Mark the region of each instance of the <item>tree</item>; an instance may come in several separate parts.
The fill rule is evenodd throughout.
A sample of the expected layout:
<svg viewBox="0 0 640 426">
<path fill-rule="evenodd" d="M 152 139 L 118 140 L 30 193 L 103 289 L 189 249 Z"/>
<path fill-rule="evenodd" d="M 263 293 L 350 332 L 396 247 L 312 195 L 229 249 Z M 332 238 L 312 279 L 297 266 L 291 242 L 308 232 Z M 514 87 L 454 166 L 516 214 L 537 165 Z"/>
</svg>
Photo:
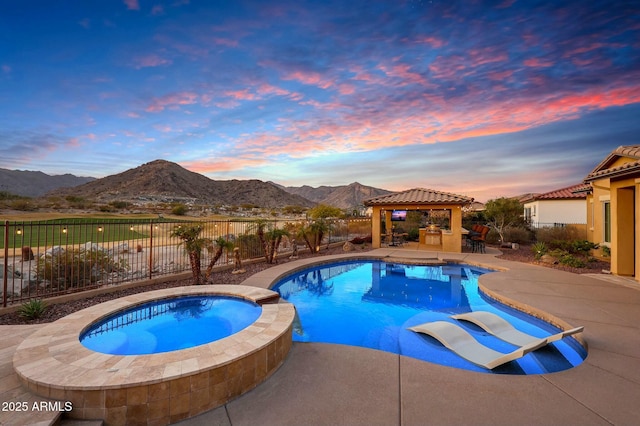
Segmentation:
<svg viewBox="0 0 640 426">
<path fill-rule="evenodd" d="M 171 237 L 179 237 L 182 241 L 179 245 L 183 245 L 185 250 L 189 257 L 192 274 L 194 281 L 194 285 L 198 285 L 202 284 L 201 265 L 201 255 L 203 248 L 210 244 L 210 239 L 200 237 L 200 234 L 203 229 L 202 225 L 195 225 L 183 226 L 179 225 L 171 232 Z"/>
<path fill-rule="evenodd" d="M 518 199 L 501 197 L 500 198 L 488 201 L 485 206 L 485 216 L 490 226 L 496 229 L 500 237 L 500 242 L 504 242 L 504 233 L 507 228 L 524 224 L 523 213 L 522 207 Z"/>
<path fill-rule="evenodd" d="M 339 208 L 323 204 L 318 204 L 318 205 L 308 210 L 307 214 L 310 218 L 315 219 L 338 218 L 342 218 L 344 215 L 343 211 Z"/>
<path fill-rule="evenodd" d="M 231 242 L 226 240 L 224 237 L 220 236 L 214 241 L 216 249 L 214 255 L 209 264 L 206 270 L 205 277 L 205 282 L 208 281 L 212 273 L 215 264 L 220 258 L 225 250 L 228 252 L 234 249 L 234 244 Z M 213 248 L 211 245 L 210 250 Z"/>
<path fill-rule="evenodd" d="M 256 226 L 256 235 L 258 236 L 265 260 L 269 264 L 274 262 L 277 249 L 281 241 L 283 236 L 288 236 L 289 232 L 284 229 L 276 229 L 273 224 L 263 219 L 261 219 L 256 221 L 255 228 Z"/>
</svg>

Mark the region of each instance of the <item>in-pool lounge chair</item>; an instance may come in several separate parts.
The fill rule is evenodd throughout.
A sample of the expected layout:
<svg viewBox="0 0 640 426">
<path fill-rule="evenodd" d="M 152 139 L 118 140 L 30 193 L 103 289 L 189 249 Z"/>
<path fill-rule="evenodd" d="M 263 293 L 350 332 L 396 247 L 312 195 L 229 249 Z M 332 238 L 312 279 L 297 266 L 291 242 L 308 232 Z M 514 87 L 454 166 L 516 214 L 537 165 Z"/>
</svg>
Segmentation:
<svg viewBox="0 0 640 426">
<path fill-rule="evenodd" d="M 450 318 L 467 321 L 475 324 L 487 332 L 504 341 L 517 346 L 524 346 L 539 341 L 541 338 L 525 333 L 516 329 L 511 323 L 499 316 L 493 313 L 485 311 L 475 311 L 466 313 L 454 315 Z M 582 332 L 584 328 L 583 326 L 559 332 L 545 338 L 547 344 L 571 335 Z"/>
<path fill-rule="evenodd" d="M 503 353 L 487 347 L 477 341 L 474 337 L 461 327 L 455 324 L 444 321 L 436 321 L 422 324 L 417 326 L 409 327 L 410 330 L 428 335 L 438 340 L 446 347 L 460 356 L 477 365 L 489 369 L 493 369 L 506 363 L 522 357 L 528 353 L 533 351 L 547 344 L 547 340 L 543 338 L 517 349 L 510 353 Z"/>
</svg>

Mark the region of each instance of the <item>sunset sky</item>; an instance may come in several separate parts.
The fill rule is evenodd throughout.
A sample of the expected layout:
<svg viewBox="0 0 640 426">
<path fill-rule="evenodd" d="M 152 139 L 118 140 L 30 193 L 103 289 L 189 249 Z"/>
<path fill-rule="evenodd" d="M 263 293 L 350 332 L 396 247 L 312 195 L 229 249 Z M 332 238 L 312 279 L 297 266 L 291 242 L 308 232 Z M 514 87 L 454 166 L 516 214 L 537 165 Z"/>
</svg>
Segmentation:
<svg viewBox="0 0 640 426">
<path fill-rule="evenodd" d="M 165 159 L 214 179 L 256 179 L 294 186 L 346 185 L 354 181 L 392 191 L 423 187 L 471 196 L 481 201 L 530 192 L 543 192 L 578 183 L 611 151 L 621 145 L 640 144 L 640 1 L 529 1 L 515 0 L 481 1 L 325 0 L 321 1 L 107 0 L 25 0 L 0 2 L 0 168 L 100 177 L 118 173 L 156 159 Z"/>
</svg>

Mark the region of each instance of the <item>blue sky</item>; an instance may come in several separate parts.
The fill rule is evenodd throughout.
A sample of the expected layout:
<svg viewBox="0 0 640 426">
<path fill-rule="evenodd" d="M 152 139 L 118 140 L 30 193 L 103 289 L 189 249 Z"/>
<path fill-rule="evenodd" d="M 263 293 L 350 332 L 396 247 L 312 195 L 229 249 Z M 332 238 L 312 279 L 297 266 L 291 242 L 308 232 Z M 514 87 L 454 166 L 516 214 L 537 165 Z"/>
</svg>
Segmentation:
<svg viewBox="0 0 640 426">
<path fill-rule="evenodd" d="M 0 2 L 0 33 L 4 44 L 0 62 L 0 168 L 100 177 L 118 173 L 156 159 L 166 159 L 214 179 L 259 179 L 287 185 L 340 185 L 354 182 L 394 190 L 423 187 L 469 195 L 483 201 L 496 197 L 551 190 L 578 183 L 616 146 L 640 143 L 640 1 L 332 1 L 245 1 L 165 0 L 38 1 Z"/>
</svg>

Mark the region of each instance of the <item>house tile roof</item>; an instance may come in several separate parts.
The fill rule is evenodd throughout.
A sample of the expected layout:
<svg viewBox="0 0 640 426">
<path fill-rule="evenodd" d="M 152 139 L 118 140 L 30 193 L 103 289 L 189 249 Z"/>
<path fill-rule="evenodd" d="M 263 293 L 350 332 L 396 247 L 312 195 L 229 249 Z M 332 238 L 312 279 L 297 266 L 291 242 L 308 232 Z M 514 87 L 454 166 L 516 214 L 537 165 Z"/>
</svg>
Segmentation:
<svg viewBox="0 0 640 426">
<path fill-rule="evenodd" d="M 604 177 L 612 177 L 621 176 L 630 173 L 636 173 L 640 172 L 640 145 L 631 145 L 629 146 L 620 146 L 613 151 L 599 164 L 592 171 L 584 180 L 584 182 L 589 182 Z M 615 167 L 610 167 L 619 157 L 626 157 L 635 160 Z"/>
<path fill-rule="evenodd" d="M 531 201 L 536 200 L 555 200 L 578 199 L 586 199 L 586 190 L 590 189 L 590 185 L 582 183 L 544 193 L 536 195 Z"/>
<path fill-rule="evenodd" d="M 415 188 L 400 192 L 372 198 L 364 201 L 365 206 L 402 204 L 418 205 L 431 204 L 458 204 L 463 205 L 473 202 L 473 198 L 455 194 L 422 188 Z"/>
</svg>

